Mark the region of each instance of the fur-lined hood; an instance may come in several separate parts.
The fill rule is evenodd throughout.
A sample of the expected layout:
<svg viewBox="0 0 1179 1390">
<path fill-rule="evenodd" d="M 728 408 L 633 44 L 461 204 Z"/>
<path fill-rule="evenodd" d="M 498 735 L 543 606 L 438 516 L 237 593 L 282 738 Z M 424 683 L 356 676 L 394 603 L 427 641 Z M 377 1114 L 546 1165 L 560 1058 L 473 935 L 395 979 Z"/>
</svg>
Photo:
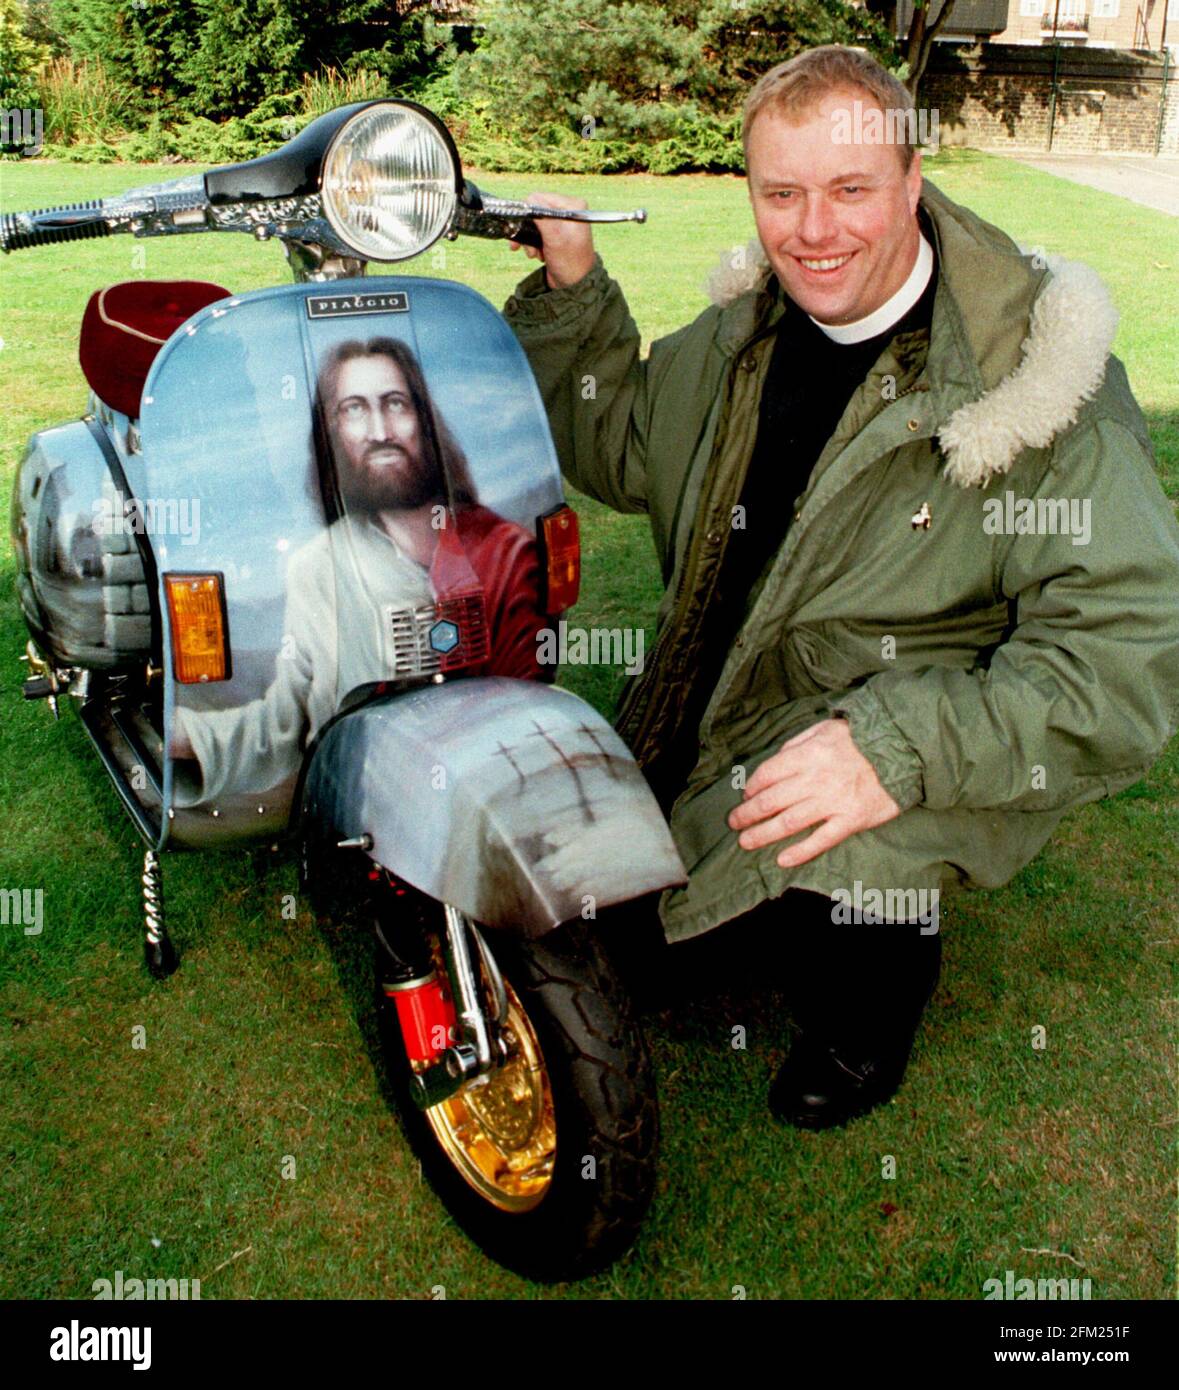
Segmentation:
<svg viewBox="0 0 1179 1390">
<path fill-rule="evenodd" d="M 1043 448 L 1076 420 L 1080 408 L 1102 385 L 1119 315 L 1102 280 L 1090 266 L 1058 256 L 1041 257 L 1019 248 L 1024 260 L 1049 271 L 1033 300 L 1018 364 L 987 388 L 983 371 L 979 371 L 980 396 L 956 408 L 937 431 L 938 442 L 947 459 L 946 476 L 962 487 L 984 487 L 993 477 L 1006 474 L 1023 448 Z M 708 291 L 713 304 L 724 307 L 766 284 L 771 270 L 759 241 L 753 238 L 740 256 L 725 253 L 709 278 Z"/>
</svg>

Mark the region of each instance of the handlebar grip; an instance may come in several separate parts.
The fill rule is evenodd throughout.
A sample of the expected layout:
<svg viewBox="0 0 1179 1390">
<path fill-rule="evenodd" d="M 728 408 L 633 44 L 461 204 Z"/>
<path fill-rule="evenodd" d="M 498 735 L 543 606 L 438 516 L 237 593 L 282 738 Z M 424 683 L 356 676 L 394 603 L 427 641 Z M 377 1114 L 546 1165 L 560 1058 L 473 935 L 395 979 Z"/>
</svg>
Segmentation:
<svg viewBox="0 0 1179 1390">
<path fill-rule="evenodd" d="M 544 245 L 535 221 L 531 218 L 526 218 L 521 221 L 518 230 L 511 235 L 511 239 L 522 245 L 539 249 Z"/>
<path fill-rule="evenodd" d="M 97 200 L 23 213 L 0 215 L 0 249 L 4 252 L 61 242 L 106 236 L 110 234 L 110 228 L 104 218 L 102 201 Z M 73 221 L 55 222 L 57 218 L 78 218 Z M 47 220 L 38 225 L 39 218 Z"/>
</svg>

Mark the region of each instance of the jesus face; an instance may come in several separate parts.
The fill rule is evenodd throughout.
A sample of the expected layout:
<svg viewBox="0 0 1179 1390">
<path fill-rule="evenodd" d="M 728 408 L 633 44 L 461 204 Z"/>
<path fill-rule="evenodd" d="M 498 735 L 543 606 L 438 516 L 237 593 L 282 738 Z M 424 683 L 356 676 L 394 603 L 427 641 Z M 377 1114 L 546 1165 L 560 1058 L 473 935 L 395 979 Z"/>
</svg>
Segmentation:
<svg viewBox="0 0 1179 1390">
<path fill-rule="evenodd" d="M 417 410 L 402 368 L 387 354 L 370 354 L 346 359 L 336 374 L 332 398 L 327 401 L 328 422 L 339 468 L 341 492 L 353 511 L 405 510 L 420 507 L 439 497 L 443 489 L 437 467 L 428 461 Z"/>
</svg>

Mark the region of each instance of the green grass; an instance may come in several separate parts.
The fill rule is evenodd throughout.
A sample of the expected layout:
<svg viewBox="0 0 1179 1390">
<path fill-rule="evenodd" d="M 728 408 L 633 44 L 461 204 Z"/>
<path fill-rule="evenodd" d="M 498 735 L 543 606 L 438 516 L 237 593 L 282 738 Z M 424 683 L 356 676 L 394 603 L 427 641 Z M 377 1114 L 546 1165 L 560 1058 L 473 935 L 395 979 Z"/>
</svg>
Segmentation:
<svg viewBox="0 0 1179 1390">
<path fill-rule="evenodd" d="M 1088 1275 L 1096 1298 L 1170 1297 L 1174 1289 L 1173 949 L 1179 837 L 1179 741 L 1139 786 L 1069 816 L 1048 848 L 1005 889 L 958 899 L 944 908 L 946 965 L 904 1088 L 894 1104 L 841 1132 L 808 1136 L 772 1124 L 764 1092 L 788 1040 L 781 998 L 759 964 L 730 947 L 727 973 L 703 944 L 691 1006 L 648 1017 L 665 1121 L 658 1199 L 637 1248 L 608 1275 L 553 1291 L 530 1285 L 492 1265 L 458 1232 L 419 1175 L 382 1097 L 360 945 L 281 914 L 296 877 L 288 855 L 186 856 L 165 863 L 171 925 L 185 955 L 181 971 L 164 985 L 151 984 L 141 967 L 137 874 L 141 849 L 71 710 L 59 725 L 19 698 L 23 638 L 6 547 L 0 579 L 0 789 L 4 813 L 0 884 L 44 887 L 43 935 L 1 928 L 3 1009 L 0 1225 L 6 1239 L 0 1297 L 86 1297 L 98 1277 L 200 1277 L 203 1297 L 427 1297 L 441 1283 L 449 1297 L 729 1298 L 738 1283 L 753 1297 L 979 1298 L 987 1277 Z M 997 158 L 957 151 L 936 161 L 940 186 L 1026 243 L 1086 259 L 1101 269 L 1123 313 L 1117 348 L 1149 419 L 1167 491 L 1179 498 L 1179 381 L 1174 370 L 1179 302 L 1173 219 Z M 27 434 L 78 412 L 85 396 L 75 346 L 82 308 L 94 287 L 130 276 L 212 278 L 239 291 L 287 279 L 280 251 L 226 236 L 90 242 L 7 258 L 0 281 L 4 413 L 0 441 L 5 487 Z M 675 329 L 705 305 L 702 283 L 716 256 L 753 233 L 742 183 L 730 177 L 544 179 L 604 207 L 648 206 L 651 223 L 603 230 L 598 241 L 647 338 Z M 582 500 L 586 582 L 577 622 L 651 621 L 659 588 L 644 524 Z M 114 192 L 179 170 L 5 163 L 0 169 L 5 208 L 36 207 Z M 529 264 L 497 244 L 460 243 L 415 268 L 466 281 L 499 304 Z M 575 667 L 565 680 L 607 712 L 621 678 Z M 527 193 L 536 180 L 487 177 L 496 191 Z M 747 1028 L 746 1051 L 729 1046 L 735 1024 Z M 1047 1050 L 1032 1050 L 1034 1025 L 1047 1027 Z M 896 1156 L 896 1180 L 880 1177 L 885 1154 Z M 296 1178 L 281 1178 L 284 1155 L 295 1156 Z M 147 1049 L 131 1048 L 135 1026 L 146 1028 Z"/>
</svg>

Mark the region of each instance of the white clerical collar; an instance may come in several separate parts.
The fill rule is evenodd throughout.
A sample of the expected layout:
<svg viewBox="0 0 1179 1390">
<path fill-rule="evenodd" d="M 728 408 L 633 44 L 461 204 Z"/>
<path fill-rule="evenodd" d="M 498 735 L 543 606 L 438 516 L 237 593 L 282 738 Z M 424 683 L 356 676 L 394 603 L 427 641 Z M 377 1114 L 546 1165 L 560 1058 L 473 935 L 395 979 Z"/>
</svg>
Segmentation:
<svg viewBox="0 0 1179 1390">
<path fill-rule="evenodd" d="M 847 345 L 873 338 L 896 324 L 920 298 L 927 286 L 934 269 L 934 256 L 932 248 L 922 231 L 917 256 L 913 267 L 906 281 L 890 299 L 866 317 L 852 323 L 835 325 L 823 323 L 811 317 L 811 321 L 836 343 Z"/>
</svg>

